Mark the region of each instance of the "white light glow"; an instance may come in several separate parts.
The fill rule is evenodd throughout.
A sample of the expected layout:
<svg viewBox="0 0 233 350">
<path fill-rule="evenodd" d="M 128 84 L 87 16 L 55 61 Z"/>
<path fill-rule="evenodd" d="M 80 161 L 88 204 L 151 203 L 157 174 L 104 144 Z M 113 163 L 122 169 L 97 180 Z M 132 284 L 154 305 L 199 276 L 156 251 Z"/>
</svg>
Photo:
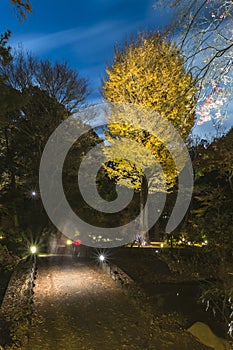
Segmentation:
<svg viewBox="0 0 233 350">
<path fill-rule="evenodd" d="M 102 263 L 105 259 L 105 256 L 101 254 L 99 257 L 99 259 Z"/>
<path fill-rule="evenodd" d="M 37 247 L 35 246 L 31 246 L 30 249 L 31 254 L 35 254 L 37 251 Z"/>
</svg>

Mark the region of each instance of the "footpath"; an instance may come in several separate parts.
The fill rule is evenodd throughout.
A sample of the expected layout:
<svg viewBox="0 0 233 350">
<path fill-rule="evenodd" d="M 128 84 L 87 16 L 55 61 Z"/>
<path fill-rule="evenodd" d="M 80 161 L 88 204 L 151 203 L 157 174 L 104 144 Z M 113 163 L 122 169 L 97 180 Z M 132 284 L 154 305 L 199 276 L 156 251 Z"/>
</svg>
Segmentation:
<svg viewBox="0 0 233 350">
<path fill-rule="evenodd" d="M 190 334 L 171 322 L 170 326 L 163 327 L 162 320 L 157 320 L 152 315 L 139 305 L 107 274 L 102 271 L 89 260 L 85 259 L 74 262 L 70 257 L 46 257 L 37 259 L 38 270 L 34 288 L 34 294 L 33 315 L 30 330 L 28 336 L 28 343 L 24 346 L 23 350 L 111 350 L 205 350 L 210 349 L 200 343 Z"/>
</svg>

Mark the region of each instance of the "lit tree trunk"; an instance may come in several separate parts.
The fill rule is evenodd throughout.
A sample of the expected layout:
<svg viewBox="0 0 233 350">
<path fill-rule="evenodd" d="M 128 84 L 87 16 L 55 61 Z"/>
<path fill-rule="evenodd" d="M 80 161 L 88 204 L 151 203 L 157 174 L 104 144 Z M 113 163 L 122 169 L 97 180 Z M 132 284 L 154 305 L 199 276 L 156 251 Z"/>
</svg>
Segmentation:
<svg viewBox="0 0 233 350">
<path fill-rule="evenodd" d="M 148 221 L 148 210 L 147 206 L 145 207 L 145 202 L 146 204 L 147 198 L 145 197 L 146 191 L 145 184 L 143 180 L 143 177 L 141 177 L 141 182 L 140 201 L 140 209 L 141 217 L 140 224 L 140 235 L 141 237 L 144 241 L 149 242 L 149 238 Z M 147 230 L 148 231 L 144 232 L 146 228 Z M 145 208 L 145 210 L 144 211 L 144 206 Z"/>
<path fill-rule="evenodd" d="M 140 236 L 141 238 L 144 237 L 143 231 L 144 227 L 144 220 L 143 205 L 143 190 L 141 186 L 140 195 L 140 228 L 139 233 L 140 231 Z"/>
</svg>

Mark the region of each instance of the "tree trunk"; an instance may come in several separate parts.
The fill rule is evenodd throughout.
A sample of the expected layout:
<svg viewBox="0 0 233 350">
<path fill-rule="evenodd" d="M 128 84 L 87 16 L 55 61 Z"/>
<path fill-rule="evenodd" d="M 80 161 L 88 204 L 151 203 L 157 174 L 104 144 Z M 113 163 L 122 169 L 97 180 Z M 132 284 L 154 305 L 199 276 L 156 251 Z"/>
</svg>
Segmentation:
<svg viewBox="0 0 233 350">
<path fill-rule="evenodd" d="M 140 233 L 141 237 L 145 242 L 149 243 L 149 238 L 148 219 L 148 208 L 146 207 L 144 211 L 145 212 L 143 212 L 144 206 L 147 200 L 148 199 L 144 196 L 147 194 L 145 183 L 143 180 L 143 178 L 142 176 L 141 182 L 140 201 L 140 213 L 143 213 L 141 216 L 140 225 Z M 144 232 L 145 230 L 146 228 L 146 232 Z"/>
</svg>

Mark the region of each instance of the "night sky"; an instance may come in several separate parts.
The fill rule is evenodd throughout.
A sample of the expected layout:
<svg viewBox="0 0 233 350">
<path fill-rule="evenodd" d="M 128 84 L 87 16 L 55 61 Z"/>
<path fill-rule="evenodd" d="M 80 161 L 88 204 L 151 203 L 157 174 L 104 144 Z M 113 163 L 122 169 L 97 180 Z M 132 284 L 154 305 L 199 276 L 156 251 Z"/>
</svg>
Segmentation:
<svg viewBox="0 0 233 350">
<path fill-rule="evenodd" d="M 88 78 L 92 93 L 89 98 L 89 102 L 93 103 L 101 101 L 100 91 L 101 83 L 101 79 L 104 77 L 106 65 L 111 63 L 113 56 L 114 45 L 123 43 L 127 37 L 141 30 L 159 30 L 169 23 L 172 14 L 167 10 L 162 9 L 159 11 L 153 8 L 154 0 L 92 0 L 84 1 L 70 0 L 66 2 L 62 1 L 40 0 L 41 1 L 31 0 L 33 12 L 29 14 L 27 20 L 21 24 L 18 22 L 14 13 L 14 7 L 9 5 L 7 1 L 1 1 L 0 8 L 0 32 L 2 33 L 9 28 L 13 32 L 10 41 L 12 47 L 20 46 L 41 58 L 46 58 L 52 61 L 67 61 L 71 67 L 78 70 L 81 76 Z M 211 129 L 211 122 L 195 128 L 195 133 L 208 133 Z M 233 124 L 232 119 L 226 123 L 227 127 Z"/>
<path fill-rule="evenodd" d="M 88 78 L 93 92 L 91 98 L 93 100 L 100 97 L 99 91 L 101 79 L 104 75 L 106 64 L 111 63 L 113 56 L 113 49 L 115 44 L 124 42 L 128 35 L 134 34 L 141 30 L 157 30 L 170 20 L 167 10 L 164 14 L 153 9 L 154 0 L 143 0 L 139 1 L 129 0 L 94 0 L 84 1 L 70 0 L 66 2 L 62 1 L 53 1 L 43 0 L 39 1 L 31 0 L 33 11 L 24 23 L 19 24 L 16 19 L 13 12 L 13 7 L 8 5 L 6 1 L 0 5 L 0 28 L 2 32 L 8 28 L 12 30 L 12 37 L 10 41 L 11 45 L 15 47 L 21 43 L 24 49 L 27 49 L 37 56 L 53 60 L 66 61 L 83 76 Z"/>
</svg>

